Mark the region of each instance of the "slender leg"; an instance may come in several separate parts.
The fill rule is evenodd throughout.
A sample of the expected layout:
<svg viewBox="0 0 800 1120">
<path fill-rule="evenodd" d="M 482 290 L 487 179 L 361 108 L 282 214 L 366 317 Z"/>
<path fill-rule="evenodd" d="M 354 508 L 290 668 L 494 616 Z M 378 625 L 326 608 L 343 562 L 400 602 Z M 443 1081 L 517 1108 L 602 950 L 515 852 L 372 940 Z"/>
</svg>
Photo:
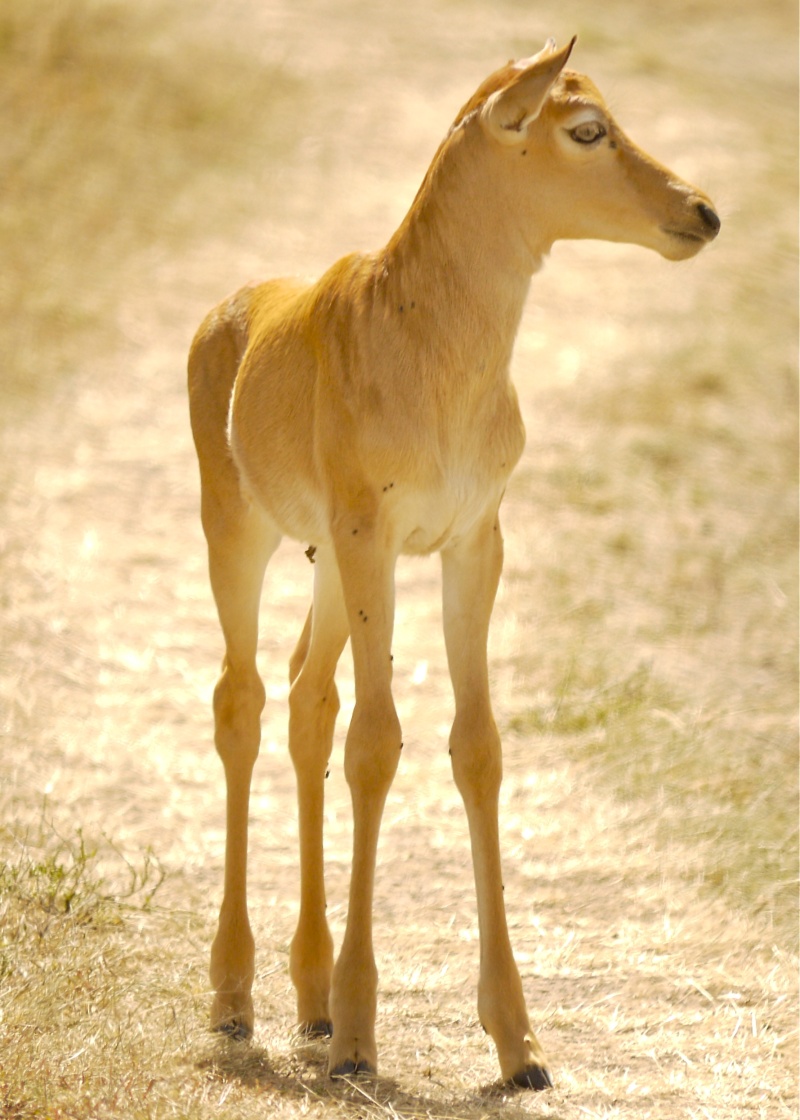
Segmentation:
<svg viewBox="0 0 800 1120">
<path fill-rule="evenodd" d="M 350 787 L 353 809 L 353 855 L 347 923 L 342 947 L 334 969 L 331 999 L 333 1034 L 329 1057 L 329 1069 L 332 1076 L 378 1070 L 375 1031 L 377 979 L 372 936 L 372 910 L 377 844 L 385 800 L 397 767 L 402 744 L 400 727 L 391 693 L 391 644 L 394 610 L 394 573 L 396 551 L 388 547 L 375 525 L 364 520 L 353 527 L 344 526 L 334 541 L 349 620 L 354 666 L 356 702 L 345 745 L 345 774 Z"/>
<path fill-rule="evenodd" d="M 318 549 L 314 571 L 314 603 L 291 663 L 289 746 L 297 777 L 299 817 L 301 882 L 300 915 L 290 954 L 290 973 L 297 992 L 298 1020 L 302 1029 L 310 1035 L 332 1034 L 329 999 L 333 962 L 333 944 L 327 923 L 323 857 L 323 823 L 324 785 L 339 701 L 333 675 L 348 634 L 348 623 L 336 562 L 331 550 Z"/>
<path fill-rule="evenodd" d="M 252 1034 L 254 1020 L 251 990 L 254 973 L 254 944 L 248 917 L 246 888 L 249 797 L 252 772 L 260 745 L 260 716 L 266 695 L 256 669 L 258 609 L 265 568 L 280 539 L 280 533 L 262 513 L 240 501 L 224 509 L 204 494 L 203 521 L 208 541 L 210 576 L 226 646 L 221 675 L 214 692 L 215 744 L 224 766 L 227 787 L 226 838 L 224 889 L 217 933 L 212 946 L 210 976 L 215 993 L 211 1015 L 211 1027 L 242 1039 Z"/>
<path fill-rule="evenodd" d="M 456 711 L 450 740 L 453 774 L 466 808 L 470 832 L 477 898 L 480 937 L 479 1018 L 496 1045 L 503 1078 L 529 1088 L 543 1089 L 552 1085 L 545 1056 L 530 1026 L 518 970 L 511 949 L 504 906 L 498 818 L 498 805 L 502 771 L 501 744 L 490 705 L 487 658 L 489 622 L 502 566 L 503 548 L 499 523 L 493 517 L 480 525 L 469 538 L 442 552 L 444 625 L 448 661 L 455 695 Z"/>
</svg>

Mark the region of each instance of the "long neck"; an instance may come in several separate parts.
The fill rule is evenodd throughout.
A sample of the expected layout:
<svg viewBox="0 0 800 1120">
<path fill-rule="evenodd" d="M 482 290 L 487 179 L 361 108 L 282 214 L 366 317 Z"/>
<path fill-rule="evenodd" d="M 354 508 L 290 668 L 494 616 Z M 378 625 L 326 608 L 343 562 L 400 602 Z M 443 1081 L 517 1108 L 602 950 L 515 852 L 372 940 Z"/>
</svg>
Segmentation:
<svg viewBox="0 0 800 1120">
<path fill-rule="evenodd" d="M 383 270 L 387 297 L 406 314 L 423 312 L 448 350 L 460 353 L 473 369 L 483 366 L 488 372 L 507 367 L 532 274 L 542 261 L 510 227 L 507 209 L 491 197 L 483 166 L 484 155 L 476 137 L 461 129 L 444 141 L 405 219 L 378 259 Z"/>
</svg>

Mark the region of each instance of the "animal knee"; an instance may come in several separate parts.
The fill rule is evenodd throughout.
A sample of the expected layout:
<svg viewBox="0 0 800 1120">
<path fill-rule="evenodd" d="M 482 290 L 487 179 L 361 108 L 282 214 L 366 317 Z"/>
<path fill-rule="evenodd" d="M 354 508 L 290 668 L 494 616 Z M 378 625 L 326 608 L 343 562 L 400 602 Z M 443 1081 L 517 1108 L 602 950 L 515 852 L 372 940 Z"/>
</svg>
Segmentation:
<svg viewBox="0 0 800 1120">
<path fill-rule="evenodd" d="M 353 793 L 387 793 L 394 777 L 403 743 L 400 724 L 393 704 L 390 700 L 384 703 L 356 704 L 347 737 L 345 753 L 345 776 Z"/>
<path fill-rule="evenodd" d="M 265 701 L 265 689 L 254 668 L 247 672 L 233 670 L 226 664 L 214 691 L 215 741 L 218 752 L 224 763 L 244 756 L 255 762 L 260 742 L 260 717 Z"/>
<path fill-rule="evenodd" d="M 502 781 L 502 757 L 500 739 L 494 721 L 490 713 L 481 718 L 457 717 L 452 729 L 450 739 L 450 754 L 454 779 L 462 797 L 471 798 L 476 796 L 497 795 Z"/>
</svg>

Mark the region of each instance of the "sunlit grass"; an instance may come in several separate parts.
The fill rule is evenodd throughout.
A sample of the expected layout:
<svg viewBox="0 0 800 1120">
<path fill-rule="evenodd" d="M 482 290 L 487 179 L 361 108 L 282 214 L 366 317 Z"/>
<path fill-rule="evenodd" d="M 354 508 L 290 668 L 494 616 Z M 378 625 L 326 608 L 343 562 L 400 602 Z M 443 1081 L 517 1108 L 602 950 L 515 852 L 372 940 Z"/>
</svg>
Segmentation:
<svg viewBox="0 0 800 1120">
<path fill-rule="evenodd" d="M 559 424 L 571 433 L 573 456 L 543 447 L 543 461 L 553 466 L 518 479 L 512 487 L 535 493 L 549 525 L 549 542 L 558 559 L 538 585 L 542 617 L 531 618 L 530 629 L 546 655 L 516 658 L 519 680 L 533 682 L 536 700 L 510 719 L 516 733 L 551 738 L 576 759 L 592 759 L 600 780 L 621 798 L 654 805 L 662 844 L 683 843 L 703 857 L 687 866 L 690 873 L 729 897 L 733 905 L 761 915 L 790 948 L 797 940 L 797 547 L 796 386 L 791 371 L 752 348 L 761 333 L 751 319 L 731 323 L 726 347 L 674 350 L 667 362 L 633 377 L 627 369 L 573 400 L 558 395 Z M 778 308 L 772 330 L 783 331 Z M 531 577 L 527 568 L 512 579 Z"/>
<path fill-rule="evenodd" d="M 133 292 L 152 288 L 160 260 L 198 234 L 198 211 L 220 231 L 240 222 L 257 195 L 262 205 L 269 194 L 269 160 L 293 147 L 281 115 L 288 101 L 296 107 L 303 93 L 298 78 L 240 48 L 232 35 L 220 40 L 173 8 L 153 3 L 134 5 L 114 0 L 11 0 L 0 13 L 0 122 L 4 138 L 0 164 L 4 200 L 0 216 L 0 348 L 3 352 L 2 411 L 50 389 L 66 372 L 81 368 L 106 346 L 125 344 L 125 333 L 118 314 Z"/>
</svg>

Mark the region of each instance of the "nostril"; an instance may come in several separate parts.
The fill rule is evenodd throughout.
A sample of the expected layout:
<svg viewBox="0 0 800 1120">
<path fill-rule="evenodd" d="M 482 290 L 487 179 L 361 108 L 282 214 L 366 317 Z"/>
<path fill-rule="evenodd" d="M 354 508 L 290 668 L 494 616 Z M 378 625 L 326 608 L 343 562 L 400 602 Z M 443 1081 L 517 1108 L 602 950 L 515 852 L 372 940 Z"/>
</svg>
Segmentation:
<svg viewBox="0 0 800 1120">
<path fill-rule="evenodd" d="M 719 232 L 721 225 L 720 219 L 716 212 L 709 206 L 704 203 L 698 203 L 698 211 L 703 221 L 710 231 L 715 235 Z"/>
</svg>

